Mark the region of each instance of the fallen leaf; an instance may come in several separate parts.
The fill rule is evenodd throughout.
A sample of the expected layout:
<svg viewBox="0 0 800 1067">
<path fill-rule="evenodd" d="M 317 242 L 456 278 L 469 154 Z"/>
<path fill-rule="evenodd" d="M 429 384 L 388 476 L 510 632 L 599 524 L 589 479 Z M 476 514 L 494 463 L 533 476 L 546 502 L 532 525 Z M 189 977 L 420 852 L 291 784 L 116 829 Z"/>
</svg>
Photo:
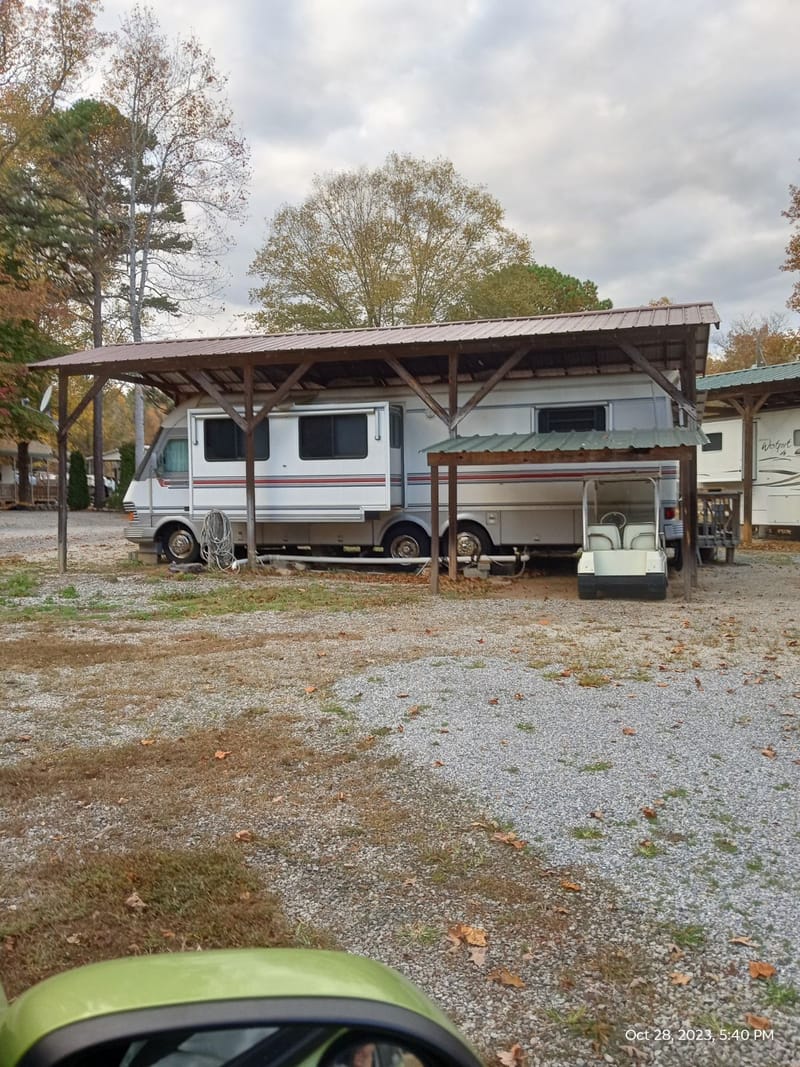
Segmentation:
<svg viewBox="0 0 800 1067">
<path fill-rule="evenodd" d="M 409 877 L 404 880 L 402 884 L 403 887 L 406 888 L 414 886 L 417 884 L 417 877 Z"/>
<path fill-rule="evenodd" d="M 499 698 L 495 697 L 488 699 L 488 704 L 491 705 L 498 705 L 499 703 Z"/>
<path fill-rule="evenodd" d="M 751 978 L 756 979 L 771 979 L 777 972 L 775 967 L 768 963 L 760 961 L 749 961 L 749 973 Z"/>
<path fill-rule="evenodd" d="M 665 688 L 669 687 L 669 683 L 663 682 L 657 682 L 657 687 Z"/>
<path fill-rule="evenodd" d="M 161 936 L 166 940 L 172 940 L 176 938 L 175 932 L 168 930 L 161 930 Z"/>
<path fill-rule="evenodd" d="M 507 1050 L 496 1050 L 495 1054 L 498 1061 L 505 1067 L 523 1067 L 525 1060 L 525 1055 L 519 1043 L 517 1043 Z"/>
<path fill-rule="evenodd" d="M 581 886 L 574 882 L 566 880 L 562 880 L 560 883 L 561 887 L 566 890 L 572 892 L 581 892 Z"/>
<path fill-rule="evenodd" d="M 670 975 L 671 984 L 676 985 L 686 985 L 690 983 L 692 976 L 691 974 L 675 972 Z"/>
<path fill-rule="evenodd" d="M 538 624 L 544 626 L 550 625 L 551 621 L 549 618 L 542 618 L 538 620 L 537 619 Z"/>
<path fill-rule="evenodd" d="M 310 695 L 311 694 L 317 691 L 317 687 L 313 685 L 310 685 L 305 687 L 305 693 Z"/>
<path fill-rule="evenodd" d="M 243 829 L 238 831 L 234 834 L 235 840 L 242 842 L 247 842 L 252 841 L 254 836 L 252 831 L 247 829 Z"/>
<path fill-rule="evenodd" d="M 764 1030 L 771 1029 L 772 1025 L 771 1021 L 769 1018 L 756 1015 L 747 1012 L 744 1017 L 747 1026 L 753 1029 Z"/>
<path fill-rule="evenodd" d="M 571 677 L 573 673 L 571 669 L 567 668 L 560 672 L 560 676 L 563 677 Z"/>
<path fill-rule="evenodd" d="M 742 945 L 750 947 L 757 947 L 757 942 L 746 936 L 735 936 L 730 939 L 730 943 L 733 944 Z"/>
<path fill-rule="evenodd" d="M 703 686 L 701 681 L 699 677 L 695 676 L 694 678 L 694 682 L 698 690 L 703 690 Z"/>
<path fill-rule="evenodd" d="M 589 813 L 589 816 L 598 820 L 604 820 L 604 812 L 600 809 L 595 809 Z"/>
<path fill-rule="evenodd" d="M 151 738 L 140 739 L 140 744 L 143 746 L 150 746 L 155 744 L 155 739 Z"/>
<path fill-rule="evenodd" d="M 442 767 L 445 765 L 444 761 L 438 759 L 433 761 L 432 766 L 437 767 Z"/>
<path fill-rule="evenodd" d="M 501 985 L 508 987 L 521 988 L 525 988 L 525 982 L 518 976 L 514 974 L 504 967 L 498 967 L 487 975 L 487 979 Z"/>
<path fill-rule="evenodd" d="M 397 698 L 402 699 L 406 699 L 409 695 L 409 693 L 405 692 L 401 692 L 396 694 Z"/>
<path fill-rule="evenodd" d="M 131 910 L 140 912 L 146 908 L 147 906 L 138 893 L 134 892 L 125 900 L 125 905 Z"/>
<path fill-rule="evenodd" d="M 636 729 L 631 727 L 626 726 L 622 728 L 623 735 L 632 736 L 636 735 L 637 731 Z"/>
<path fill-rule="evenodd" d="M 74 945 L 78 945 L 81 943 L 80 934 L 71 934 L 66 936 L 65 941 L 70 944 Z"/>
<path fill-rule="evenodd" d="M 485 965 L 487 952 L 487 948 L 484 946 L 468 946 L 468 955 L 470 962 L 479 968 L 481 968 Z"/>
<path fill-rule="evenodd" d="M 223 760 L 227 758 L 231 754 L 231 750 L 216 750 L 213 757 L 217 760 Z"/>
<path fill-rule="evenodd" d="M 524 699 L 524 694 L 520 693 L 522 692 L 518 692 L 514 694 L 514 699 L 520 701 Z"/>
<path fill-rule="evenodd" d="M 651 807 L 643 807 L 641 811 L 645 818 L 652 820 L 657 819 L 658 813 Z"/>
<path fill-rule="evenodd" d="M 409 717 L 413 717 L 419 715 L 422 709 L 422 705 L 417 704 L 412 706 L 408 709 L 408 713 Z"/>
<path fill-rule="evenodd" d="M 496 832 L 492 834 L 492 839 L 500 841 L 509 845 L 517 849 L 522 849 L 527 845 L 527 841 L 519 839 L 513 831 L 506 832 Z"/>
<path fill-rule="evenodd" d="M 686 954 L 675 944 L 673 943 L 668 946 L 668 951 L 671 961 L 675 962 L 683 957 Z"/>
<path fill-rule="evenodd" d="M 761 750 L 761 754 L 766 757 L 770 759 L 776 759 L 777 754 L 772 746 L 768 746 Z"/>
<path fill-rule="evenodd" d="M 448 938 L 454 938 L 458 942 L 473 946 L 485 947 L 487 944 L 487 937 L 486 933 L 483 929 L 474 927 L 463 923 L 457 923 L 450 927 L 448 933 Z"/>
</svg>

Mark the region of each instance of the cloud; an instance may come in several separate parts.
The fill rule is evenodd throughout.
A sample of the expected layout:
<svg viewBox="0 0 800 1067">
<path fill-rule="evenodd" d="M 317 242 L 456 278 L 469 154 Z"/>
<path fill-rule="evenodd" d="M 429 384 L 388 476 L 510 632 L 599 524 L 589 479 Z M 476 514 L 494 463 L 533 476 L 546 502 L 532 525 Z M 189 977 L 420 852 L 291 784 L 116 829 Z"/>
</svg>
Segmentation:
<svg viewBox="0 0 800 1067">
<path fill-rule="evenodd" d="M 800 141 L 795 130 L 800 101 L 796 43 L 800 38 L 800 5 L 794 0 L 654 0 L 648 5 L 628 0 L 502 0 L 291 0 L 232 0 L 226 5 L 155 0 L 154 11 L 168 34 L 194 30 L 228 76 L 233 109 L 253 149 L 254 169 L 250 221 L 228 263 L 233 275 L 227 303 L 245 307 L 250 283 L 245 270 L 265 234 L 265 222 L 284 201 L 300 202 L 316 173 L 381 163 L 389 151 L 449 157 L 466 180 L 484 184 L 504 204 L 509 225 L 531 237 L 537 260 L 597 283 L 601 294 L 624 306 L 667 295 L 675 299 L 714 299 L 726 322 L 742 314 L 783 312 L 793 277 L 780 271 L 791 229 L 781 213 L 788 205 L 790 183 L 800 183 Z M 114 25 L 124 7 L 116 0 L 106 4 L 105 23 Z"/>
</svg>

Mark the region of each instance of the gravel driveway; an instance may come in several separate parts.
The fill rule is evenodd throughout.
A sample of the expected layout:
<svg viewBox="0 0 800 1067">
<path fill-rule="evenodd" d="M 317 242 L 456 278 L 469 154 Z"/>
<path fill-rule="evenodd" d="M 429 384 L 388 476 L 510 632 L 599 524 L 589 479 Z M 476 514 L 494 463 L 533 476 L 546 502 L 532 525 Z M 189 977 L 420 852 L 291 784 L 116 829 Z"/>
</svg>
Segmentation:
<svg viewBox="0 0 800 1067">
<path fill-rule="evenodd" d="M 215 590 L 228 579 L 201 578 L 165 587 L 166 570 L 91 573 L 92 560 L 128 555 L 119 516 L 71 516 L 70 574 L 55 575 L 55 516 L 0 513 L 0 554 L 39 563 L 40 589 L 5 606 L 86 606 L 74 623 L 0 620 L 0 764 L 21 766 L 73 746 L 115 746 L 231 722 L 255 707 L 300 717 L 305 737 L 324 748 L 364 741 L 359 758 L 400 757 L 390 786 L 397 806 L 433 828 L 456 824 L 472 852 L 484 820 L 506 820 L 500 829 L 526 840 L 555 871 L 562 864 L 599 910 L 584 929 L 571 927 L 573 942 L 637 947 L 658 970 L 661 1026 L 698 1018 L 741 1022 L 744 1008 L 773 1019 L 777 1040 L 746 1049 L 637 1045 L 607 1062 L 800 1064 L 796 1007 L 771 1005 L 746 971 L 746 959 L 768 960 L 788 998 L 800 983 L 800 905 L 796 889 L 800 826 L 800 672 L 798 668 L 800 556 L 791 551 L 741 553 L 739 565 L 703 568 L 697 597 L 687 606 L 678 595 L 662 604 L 575 600 L 574 578 L 540 574 L 525 582 L 496 581 L 466 599 L 428 598 L 424 588 L 404 607 L 251 613 L 176 619 L 153 614 L 164 589 Z M 454 973 L 454 957 L 439 946 L 421 952 L 416 941 L 459 915 L 467 923 L 479 913 L 478 892 L 465 883 L 462 899 L 435 879 L 387 895 L 386 881 L 369 879 L 370 864 L 393 869 L 401 861 L 359 844 L 344 801 L 325 814 L 275 808 L 269 784 L 246 780 L 226 797 L 224 811 L 199 812 L 191 827 L 149 828 L 138 813 L 106 802 L 15 808 L 12 797 L 0 798 L 13 828 L 3 844 L 0 869 L 23 870 L 71 834 L 109 848 L 146 833 L 193 841 L 247 824 L 263 835 L 291 834 L 292 853 L 253 850 L 253 862 L 283 894 L 294 920 L 331 926 L 342 945 L 402 968 L 483 1044 L 517 1034 L 533 1064 L 580 1062 L 558 1057 L 547 1020 L 558 1005 L 568 1024 L 567 995 L 530 945 L 512 943 L 501 924 L 489 932 L 528 984 L 512 998 L 466 962 Z M 587 986 L 568 994 L 595 1013 L 606 993 Z M 686 958 L 677 963 L 668 939 L 683 934 Z M 309 579 L 270 579 L 264 588 L 293 588 Z M 670 985 L 675 968 L 692 972 L 688 987 Z"/>
</svg>

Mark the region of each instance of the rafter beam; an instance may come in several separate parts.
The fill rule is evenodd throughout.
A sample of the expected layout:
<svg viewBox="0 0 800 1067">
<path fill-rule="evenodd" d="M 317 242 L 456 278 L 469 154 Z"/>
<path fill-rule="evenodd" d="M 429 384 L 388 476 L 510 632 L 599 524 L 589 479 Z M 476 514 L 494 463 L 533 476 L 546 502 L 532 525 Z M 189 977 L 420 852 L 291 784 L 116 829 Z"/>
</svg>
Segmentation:
<svg viewBox="0 0 800 1067">
<path fill-rule="evenodd" d="M 384 356 L 385 362 L 394 372 L 445 425 L 449 426 L 449 415 L 424 386 L 407 371 L 405 367 L 392 357 Z"/>
<path fill-rule="evenodd" d="M 273 409 L 287 398 L 291 390 L 313 365 L 313 361 L 308 361 L 297 366 L 282 384 L 265 400 L 263 404 L 253 416 L 252 425 L 254 429 Z"/>
<path fill-rule="evenodd" d="M 696 424 L 698 420 L 696 406 L 688 401 L 680 390 L 659 370 L 650 363 L 634 345 L 615 336 L 614 340 L 617 345 L 629 358 L 632 362 L 649 376 L 687 415 Z"/>
<path fill-rule="evenodd" d="M 452 430 L 477 407 L 477 406 L 494 388 L 520 361 L 533 347 L 529 344 L 521 346 L 505 360 L 458 411 L 450 426 Z"/>
<path fill-rule="evenodd" d="M 185 371 L 186 376 L 196 387 L 216 401 L 243 432 L 247 431 L 247 418 L 240 414 L 233 405 L 207 374 L 202 371 Z"/>
</svg>

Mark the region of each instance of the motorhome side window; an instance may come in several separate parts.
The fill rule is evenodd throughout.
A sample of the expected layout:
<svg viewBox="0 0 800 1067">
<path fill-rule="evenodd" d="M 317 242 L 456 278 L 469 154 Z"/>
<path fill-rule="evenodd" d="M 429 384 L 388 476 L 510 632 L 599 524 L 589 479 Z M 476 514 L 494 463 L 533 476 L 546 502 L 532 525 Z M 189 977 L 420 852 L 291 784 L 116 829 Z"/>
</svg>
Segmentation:
<svg viewBox="0 0 800 1067">
<path fill-rule="evenodd" d="M 245 434 L 230 418 L 212 418 L 204 420 L 204 457 L 207 462 L 245 461 Z M 268 423 L 265 418 L 254 430 L 254 448 L 256 461 L 269 459 L 269 442 Z"/>
<path fill-rule="evenodd" d="M 540 408 L 537 412 L 537 429 L 539 433 L 602 430 L 607 429 L 606 418 L 606 409 L 604 405 L 586 405 L 584 406 L 561 406 L 549 408 Z"/>
<path fill-rule="evenodd" d="M 722 451 L 722 432 L 712 432 L 706 434 L 709 442 L 701 447 L 703 452 Z"/>
<path fill-rule="evenodd" d="M 346 459 L 362 459 L 368 455 L 367 426 L 367 415 L 360 413 L 304 416 L 299 417 L 299 455 L 302 460 Z"/>
<path fill-rule="evenodd" d="M 164 447 L 160 465 L 164 474 L 188 472 L 188 441 L 184 438 L 174 438 L 167 441 Z"/>
</svg>

